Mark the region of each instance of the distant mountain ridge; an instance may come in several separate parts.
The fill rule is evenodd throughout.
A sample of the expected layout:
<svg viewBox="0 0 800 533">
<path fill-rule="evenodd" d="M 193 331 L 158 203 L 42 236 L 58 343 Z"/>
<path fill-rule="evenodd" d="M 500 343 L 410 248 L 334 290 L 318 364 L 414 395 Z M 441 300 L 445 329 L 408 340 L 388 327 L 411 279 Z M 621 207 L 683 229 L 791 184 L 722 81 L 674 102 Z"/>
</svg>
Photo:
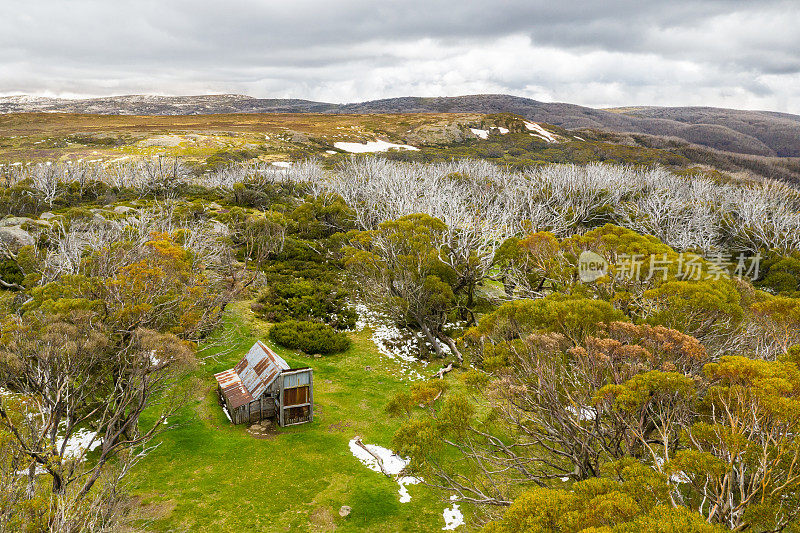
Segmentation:
<svg viewBox="0 0 800 533">
<path fill-rule="evenodd" d="M 53 112 L 118 115 L 183 115 L 245 113 L 314 112 L 326 112 L 337 107 L 337 105 L 298 99 L 262 99 L 241 95 L 226 95 L 179 96 L 131 95 L 85 99 L 68 99 L 22 96 L 0 97 L 0 113 L 39 112 Z"/>
<path fill-rule="evenodd" d="M 167 96 L 135 95 L 75 100 L 24 96 L 0 97 L 0 113 L 53 112 L 124 115 L 185 115 L 235 113 L 443 113 L 451 112 L 514 113 L 536 122 L 543 122 L 569 129 L 585 128 L 678 138 L 693 143 L 735 153 L 765 156 L 800 157 L 800 116 L 784 113 L 703 107 L 638 107 L 607 109 L 597 109 L 566 103 L 546 103 L 522 97 L 496 94 L 452 97 L 405 97 L 346 104 L 336 104 L 298 99 L 263 99 L 240 95 Z"/>
</svg>

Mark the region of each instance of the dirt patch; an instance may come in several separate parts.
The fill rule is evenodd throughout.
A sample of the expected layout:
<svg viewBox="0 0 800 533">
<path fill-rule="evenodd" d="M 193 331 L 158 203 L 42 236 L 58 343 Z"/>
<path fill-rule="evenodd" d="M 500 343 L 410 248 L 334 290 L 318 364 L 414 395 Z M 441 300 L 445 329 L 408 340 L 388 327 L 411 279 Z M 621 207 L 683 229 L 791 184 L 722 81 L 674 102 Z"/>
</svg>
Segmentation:
<svg viewBox="0 0 800 533">
<path fill-rule="evenodd" d="M 264 421 L 264 422 L 252 425 L 247 429 L 247 433 L 251 435 L 254 438 L 261 440 L 271 440 L 277 437 L 278 433 L 273 423 L 269 421 Z"/>
<path fill-rule="evenodd" d="M 310 526 L 312 531 L 323 532 L 330 532 L 335 531 L 336 527 L 333 514 L 330 509 L 322 507 L 316 507 L 311 513 L 309 517 Z"/>
<path fill-rule="evenodd" d="M 333 432 L 339 433 L 345 431 L 345 428 L 353 427 L 351 423 L 346 421 L 341 421 L 329 425 L 327 429 L 328 433 L 335 433 Z"/>
<path fill-rule="evenodd" d="M 173 513 L 177 505 L 176 500 L 154 501 L 146 504 L 142 502 L 148 497 L 135 496 L 129 499 L 126 504 L 130 511 L 129 519 L 133 521 L 140 520 L 159 520 L 167 518 Z"/>
</svg>

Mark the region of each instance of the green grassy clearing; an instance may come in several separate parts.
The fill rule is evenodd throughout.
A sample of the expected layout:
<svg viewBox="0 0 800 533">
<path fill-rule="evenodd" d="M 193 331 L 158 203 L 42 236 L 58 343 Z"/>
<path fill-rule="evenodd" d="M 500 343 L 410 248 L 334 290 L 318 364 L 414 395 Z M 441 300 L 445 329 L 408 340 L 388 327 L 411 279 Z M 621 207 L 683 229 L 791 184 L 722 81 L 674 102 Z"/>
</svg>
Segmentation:
<svg viewBox="0 0 800 533">
<path fill-rule="evenodd" d="M 442 510 L 450 506 L 431 490 L 421 485 L 409 486 L 411 502 L 399 503 L 397 482 L 367 468 L 352 455 L 347 444 L 355 435 L 363 436 L 364 442 L 388 447 L 400 421 L 386 416 L 384 409 L 388 397 L 408 386 L 398 376 L 396 364 L 378 355 L 367 330 L 353 335 L 354 346 L 344 354 L 315 359 L 281 349 L 276 350 L 293 366 L 310 366 L 314 368 L 315 418 L 313 423 L 278 430 L 272 439 L 256 439 L 246 432 L 246 426 L 231 426 L 217 403 L 213 373 L 232 367 L 258 337 L 266 341 L 266 325 L 254 317 L 245 301 L 230 305 L 222 335 L 237 347 L 214 360 L 210 359 L 197 370 L 195 396 L 170 423 L 179 426 L 158 437 L 162 444 L 138 465 L 131 475 L 131 492 L 139 501 L 139 526 L 156 531 L 439 531 L 444 525 Z M 353 508 L 348 518 L 339 518 L 338 511 L 343 504 Z"/>
</svg>

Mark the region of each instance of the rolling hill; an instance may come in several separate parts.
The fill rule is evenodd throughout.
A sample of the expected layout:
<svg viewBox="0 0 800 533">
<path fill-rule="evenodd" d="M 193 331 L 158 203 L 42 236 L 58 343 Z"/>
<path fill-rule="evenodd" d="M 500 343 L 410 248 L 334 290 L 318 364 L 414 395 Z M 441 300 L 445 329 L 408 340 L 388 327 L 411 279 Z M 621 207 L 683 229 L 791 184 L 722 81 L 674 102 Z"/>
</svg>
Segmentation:
<svg viewBox="0 0 800 533">
<path fill-rule="evenodd" d="M 543 122 L 568 129 L 594 129 L 615 132 L 641 134 L 680 139 L 690 143 L 734 153 L 770 157 L 800 157 L 800 116 L 782 113 L 701 107 L 648 107 L 597 109 L 564 103 L 546 103 L 526 98 L 506 95 L 479 95 L 435 98 L 405 97 L 346 104 L 336 104 L 296 99 L 262 99 L 239 95 L 167 96 L 134 95 L 102 98 L 74 100 L 23 96 L 0 97 L 0 113 L 57 112 L 118 115 L 188 115 L 234 113 L 315 113 L 338 114 L 407 113 L 513 113 L 537 122 Z"/>
</svg>

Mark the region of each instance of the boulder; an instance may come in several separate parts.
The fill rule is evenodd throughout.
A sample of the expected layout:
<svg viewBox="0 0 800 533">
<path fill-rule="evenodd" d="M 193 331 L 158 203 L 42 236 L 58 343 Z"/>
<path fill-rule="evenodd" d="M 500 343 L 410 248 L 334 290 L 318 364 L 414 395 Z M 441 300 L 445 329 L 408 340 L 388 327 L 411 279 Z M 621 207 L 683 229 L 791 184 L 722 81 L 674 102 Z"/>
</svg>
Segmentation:
<svg viewBox="0 0 800 533">
<path fill-rule="evenodd" d="M 136 211 L 136 209 L 128 206 L 121 205 L 113 207 L 113 212 L 119 214 L 125 214 Z"/>
<path fill-rule="evenodd" d="M 55 214 L 51 212 L 43 212 L 39 217 L 39 219 L 44 220 L 49 220 L 58 216 L 58 215 Z"/>
<path fill-rule="evenodd" d="M 224 236 L 222 237 L 230 235 L 230 230 L 227 225 L 221 222 L 216 220 L 211 220 L 211 230 L 215 235 Z"/>
<path fill-rule="evenodd" d="M 417 146 L 445 144 L 450 144 L 462 142 L 467 138 L 464 126 L 459 123 L 443 124 L 439 123 L 437 124 L 425 125 L 417 128 L 412 132 L 407 133 L 403 139 L 405 143 Z"/>
<path fill-rule="evenodd" d="M 11 216 L 0 220 L 0 227 L 21 226 L 26 223 L 34 223 L 33 219 L 25 217 L 21 217 Z"/>
<path fill-rule="evenodd" d="M 31 246 L 35 245 L 35 238 L 27 231 L 18 226 L 9 226 L 5 227 L 0 227 L 0 243 L 9 247 L 12 251 L 16 251 L 25 246 Z"/>
<path fill-rule="evenodd" d="M 351 507 L 349 506 L 344 505 L 340 507 L 339 513 L 340 517 L 347 517 L 351 512 Z"/>
</svg>

